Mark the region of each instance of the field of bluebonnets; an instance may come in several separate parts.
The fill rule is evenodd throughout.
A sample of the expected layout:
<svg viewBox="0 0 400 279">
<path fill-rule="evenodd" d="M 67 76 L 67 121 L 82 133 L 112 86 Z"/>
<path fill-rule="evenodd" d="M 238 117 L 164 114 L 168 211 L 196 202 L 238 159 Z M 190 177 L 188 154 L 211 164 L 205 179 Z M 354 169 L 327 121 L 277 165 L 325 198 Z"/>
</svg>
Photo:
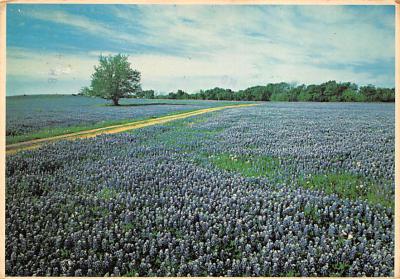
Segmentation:
<svg viewBox="0 0 400 279">
<path fill-rule="evenodd" d="M 90 139 L 52 143 L 37 150 L 25 151 L 7 157 L 6 222 L 6 273 L 10 275 L 95 276 L 112 275 L 143 276 L 317 276 L 393 276 L 394 260 L 394 104 L 282 103 L 265 103 L 254 107 L 229 109 L 115 135 L 105 135 Z"/>
<path fill-rule="evenodd" d="M 85 129 L 101 126 L 120 123 L 122 121 L 130 121 L 156 117 L 172 113 L 176 113 L 230 104 L 231 102 L 204 101 L 188 100 L 159 100 L 155 99 L 151 100 L 141 99 L 121 99 L 121 107 L 110 106 L 110 101 L 99 98 L 94 98 L 81 96 L 63 95 L 28 95 L 26 96 L 19 96 L 7 97 L 6 103 L 7 109 L 6 129 L 7 141 L 11 143 L 14 141 L 27 140 L 31 139 L 30 135 L 35 134 L 39 139 L 42 135 L 49 136 L 75 131 L 77 127 Z"/>
</svg>

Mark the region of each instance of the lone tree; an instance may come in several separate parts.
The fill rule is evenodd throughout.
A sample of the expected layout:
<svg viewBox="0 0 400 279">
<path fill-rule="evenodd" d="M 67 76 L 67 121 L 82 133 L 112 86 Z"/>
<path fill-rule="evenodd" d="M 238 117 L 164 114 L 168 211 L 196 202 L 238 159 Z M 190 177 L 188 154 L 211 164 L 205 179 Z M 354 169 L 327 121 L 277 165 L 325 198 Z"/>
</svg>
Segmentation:
<svg viewBox="0 0 400 279">
<path fill-rule="evenodd" d="M 112 100 L 114 105 L 119 105 L 119 99 L 122 98 L 127 97 L 141 90 L 140 83 L 140 72 L 131 68 L 131 65 L 128 61 L 128 56 L 119 54 L 118 55 L 100 56 L 99 59 L 100 65 L 94 67 L 95 71 L 91 77 L 91 86 L 82 88 L 80 94 L 100 97 L 106 99 Z"/>
</svg>

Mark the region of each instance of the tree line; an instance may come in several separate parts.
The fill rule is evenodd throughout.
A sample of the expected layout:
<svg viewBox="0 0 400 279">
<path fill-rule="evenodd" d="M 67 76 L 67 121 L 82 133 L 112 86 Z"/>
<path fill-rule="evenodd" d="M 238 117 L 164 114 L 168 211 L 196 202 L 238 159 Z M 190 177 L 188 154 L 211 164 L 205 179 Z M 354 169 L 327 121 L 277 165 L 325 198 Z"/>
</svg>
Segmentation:
<svg viewBox="0 0 400 279">
<path fill-rule="evenodd" d="M 313 84 L 309 85 L 295 85 L 284 82 L 255 86 L 242 90 L 237 91 L 216 87 L 212 89 L 202 90 L 194 94 L 190 94 L 182 90 L 164 95 L 156 95 L 154 90 L 142 90 L 140 83 L 141 75 L 139 71 L 132 69 L 127 55 L 117 54 L 119 55 L 99 56 L 99 65 L 94 66 L 94 72 L 91 77 L 91 84 L 81 89 L 79 95 L 94 96 L 112 100 L 114 105 L 119 105 L 119 98 L 143 98 L 152 99 L 156 98 L 167 99 L 189 99 L 212 100 L 253 101 L 301 101 L 324 102 L 395 102 L 395 88 L 383 88 L 370 85 L 358 87 L 355 83 L 330 81 L 317 85 Z"/>
<path fill-rule="evenodd" d="M 152 96 L 163 99 L 190 99 L 213 100 L 251 101 L 286 101 L 293 102 L 297 101 L 320 102 L 395 102 L 395 88 L 383 88 L 370 85 L 360 87 L 354 83 L 344 82 L 329 81 L 318 85 L 313 84 L 309 85 L 295 85 L 283 82 L 250 87 L 246 89 L 237 91 L 216 87 L 212 89 L 202 90 L 194 94 L 189 94 L 181 90 L 164 95 L 159 95 L 155 96 L 153 90 L 146 91 L 147 96 Z"/>
</svg>

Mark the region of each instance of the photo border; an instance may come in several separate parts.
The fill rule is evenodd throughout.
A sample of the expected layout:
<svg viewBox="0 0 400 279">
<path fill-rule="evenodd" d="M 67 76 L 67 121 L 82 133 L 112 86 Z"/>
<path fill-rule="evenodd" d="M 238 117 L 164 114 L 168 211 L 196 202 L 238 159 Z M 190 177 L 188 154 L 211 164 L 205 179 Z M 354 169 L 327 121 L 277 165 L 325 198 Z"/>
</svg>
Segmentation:
<svg viewBox="0 0 400 279">
<path fill-rule="evenodd" d="M 25 277 L 13 277 L 5 275 L 5 173 L 6 151 L 6 10 L 7 4 L 142 4 L 146 5 L 151 4 L 191 4 L 222 5 L 226 4 L 235 5 L 250 5 L 254 4 L 259 5 L 395 5 L 395 95 L 397 100 L 400 93 L 400 62 L 399 58 L 400 54 L 400 0 L 304 0 L 300 1 L 292 0 L 281 1 L 277 0 L 215 0 L 210 1 L 200 0 L 168 0 L 164 1 L 158 0 L 119 0 L 115 1 L 109 0 L 6 0 L 0 0 L 0 109 L 1 117 L 0 126 L 0 190 L 0 278 L 27 278 Z M 400 178 L 400 153 L 399 149 L 400 139 L 400 125 L 397 120 L 400 119 L 400 101 L 395 101 L 395 219 L 395 247 L 394 278 L 400 278 L 400 249 L 399 245 L 400 233 L 400 190 L 397 186 Z M 85 277 L 34 277 L 37 278 L 87 278 Z M 331 277 L 313 277 L 316 278 L 333 278 Z M 342 277 L 345 278 L 360 278 L 358 277 Z M 260 277 L 263 278 L 277 278 L 275 277 Z M 175 277 L 161 277 L 164 278 L 177 278 Z M 249 277 L 235 277 L 238 278 L 251 278 Z M 102 277 L 90 277 L 93 278 L 104 278 Z M 113 277 L 116 278 L 127 278 L 125 277 Z M 191 277 L 194 278 L 205 278 L 203 277 Z M 292 278 L 290 277 L 279 277 L 282 278 Z"/>
</svg>

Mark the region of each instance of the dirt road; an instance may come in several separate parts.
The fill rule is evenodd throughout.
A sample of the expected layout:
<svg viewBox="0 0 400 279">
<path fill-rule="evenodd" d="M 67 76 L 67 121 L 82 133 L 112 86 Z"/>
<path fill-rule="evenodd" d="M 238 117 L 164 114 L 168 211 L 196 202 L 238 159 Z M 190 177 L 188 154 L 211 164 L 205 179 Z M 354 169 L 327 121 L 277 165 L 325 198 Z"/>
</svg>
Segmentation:
<svg viewBox="0 0 400 279">
<path fill-rule="evenodd" d="M 240 107 L 253 106 L 257 104 L 241 104 L 239 105 L 233 105 L 202 109 L 190 112 L 175 115 L 165 116 L 160 117 L 152 119 L 137 121 L 132 122 L 118 125 L 114 125 L 106 127 L 89 130 L 61 135 L 47 138 L 33 140 L 11 144 L 6 146 L 6 154 L 8 155 L 17 153 L 19 151 L 25 150 L 29 150 L 40 147 L 43 144 L 59 140 L 71 140 L 79 138 L 88 138 L 97 136 L 103 134 L 112 134 L 145 127 L 158 124 L 169 122 L 174 120 L 181 119 L 210 112 L 218 111 L 229 108 L 235 108 Z"/>
</svg>

